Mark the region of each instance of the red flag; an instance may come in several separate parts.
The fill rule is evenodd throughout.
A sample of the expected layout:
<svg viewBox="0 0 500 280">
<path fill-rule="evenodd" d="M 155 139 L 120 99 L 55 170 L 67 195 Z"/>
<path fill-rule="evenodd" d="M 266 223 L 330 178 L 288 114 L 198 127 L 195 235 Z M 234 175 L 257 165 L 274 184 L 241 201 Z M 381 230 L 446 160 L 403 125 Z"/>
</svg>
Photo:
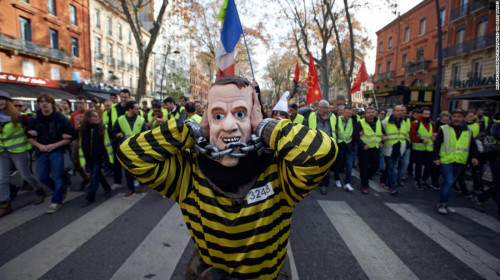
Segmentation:
<svg viewBox="0 0 500 280">
<path fill-rule="evenodd" d="M 363 62 L 355 79 L 353 83 L 352 87 L 350 91 L 350 94 L 352 94 L 356 92 L 361 90 L 361 83 L 367 80 L 368 79 L 368 75 L 366 70 L 364 62 Z"/>
<path fill-rule="evenodd" d="M 322 97 L 319 86 L 319 80 L 312 55 L 310 55 L 309 60 L 309 69 L 307 81 L 307 104 L 310 104 L 318 100 L 322 100 Z"/>
<path fill-rule="evenodd" d="M 299 64 L 297 62 L 296 66 L 294 79 L 293 80 L 298 83 L 299 82 L 300 74 Z"/>
</svg>

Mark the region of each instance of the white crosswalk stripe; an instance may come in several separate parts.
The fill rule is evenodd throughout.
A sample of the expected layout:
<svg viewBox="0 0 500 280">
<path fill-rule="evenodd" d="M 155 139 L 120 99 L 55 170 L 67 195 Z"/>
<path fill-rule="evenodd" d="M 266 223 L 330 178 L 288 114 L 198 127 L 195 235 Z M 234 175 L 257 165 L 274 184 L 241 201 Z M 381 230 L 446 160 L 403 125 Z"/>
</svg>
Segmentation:
<svg viewBox="0 0 500 280">
<path fill-rule="evenodd" d="M 369 182 L 369 187 L 373 190 L 377 192 L 387 192 L 387 190 L 382 187 L 381 187 L 374 181 L 370 179 Z M 360 174 L 358 170 L 354 169 L 352 171 L 352 175 L 357 178 L 360 179 Z"/>
<path fill-rule="evenodd" d="M 142 279 L 147 275 L 152 275 L 166 279 L 170 279 L 190 239 L 190 236 L 184 221 L 180 208 L 175 204 L 139 246 L 114 275 L 112 279 L 116 280 L 123 279 Z"/>
<path fill-rule="evenodd" d="M 494 231 L 500 234 L 500 221 L 494 218 L 483 213 L 482 213 L 470 208 L 456 208 L 459 214 L 460 214 Z"/>
<path fill-rule="evenodd" d="M 320 205 L 358 262 L 370 279 L 419 279 L 372 229 L 362 220 L 346 202 L 340 201 L 318 201 Z"/>
<path fill-rule="evenodd" d="M 3 279 L 16 279 L 23 280 L 39 278 L 72 253 L 89 239 L 128 209 L 143 198 L 145 196 L 134 195 L 128 200 L 123 200 L 121 196 L 116 196 L 102 204 L 83 216 L 74 221 L 65 227 L 12 260 L 0 267 L 0 274 Z"/>
<path fill-rule="evenodd" d="M 489 279 L 500 279 L 500 260 L 490 254 L 448 228 L 429 216 L 423 213 L 413 206 L 408 204 L 402 204 L 386 203 L 386 205 L 429 237 L 453 255 L 471 268 L 484 278 Z"/>
<path fill-rule="evenodd" d="M 0 225 L 0 235 L 12 229 L 33 219 L 39 216 L 44 214 L 50 203 L 50 197 L 47 197 L 44 203 L 37 205 L 29 205 L 15 211 L 11 214 L 2 218 Z M 66 202 L 68 202 L 83 195 L 83 192 L 69 192 L 67 197 Z"/>
</svg>

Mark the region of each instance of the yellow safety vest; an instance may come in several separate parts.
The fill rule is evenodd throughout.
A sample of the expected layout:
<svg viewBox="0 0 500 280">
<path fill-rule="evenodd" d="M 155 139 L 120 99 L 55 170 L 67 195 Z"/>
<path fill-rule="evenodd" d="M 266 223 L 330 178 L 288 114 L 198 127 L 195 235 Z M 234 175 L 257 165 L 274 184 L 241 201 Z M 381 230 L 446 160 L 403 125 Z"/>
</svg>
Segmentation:
<svg viewBox="0 0 500 280">
<path fill-rule="evenodd" d="M 180 117 L 180 113 L 185 110 L 185 108 L 181 106 L 180 106 L 178 111 L 174 114 L 173 115 L 170 111 L 169 114 L 169 118 L 170 120 L 170 116 L 171 116 L 177 119 Z"/>
<path fill-rule="evenodd" d="M 386 126 L 385 128 L 386 132 L 387 140 L 384 141 L 384 146 L 392 146 L 397 143 L 400 142 L 402 143 L 407 140 L 407 138 L 409 135 L 407 128 L 406 122 L 402 119 L 401 124 L 399 130 L 396 125 L 393 123 L 389 122 L 389 118 L 386 118 Z"/>
<path fill-rule="evenodd" d="M 308 123 L 310 129 L 316 129 L 317 127 L 317 116 L 316 118 L 317 113 L 313 112 L 311 112 L 309 116 Z M 335 132 L 336 124 L 336 116 L 333 114 L 331 114 L 330 117 L 330 124 L 332 133 L 331 137 L 336 140 L 336 130 Z"/>
<path fill-rule="evenodd" d="M 409 144 L 410 140 L 409 133 L 411 129 L 411 119 L 408 117 L 403 119 L 403 123 L 405 124 L 406 132 L 406 139 L 408 142 Z"/>
<path fill-rule="evenodd" d="M 304 116 L 300 114 L 297 113 L 296 117 L 295 118 L 292 123 L 303 124 L 304 122 Z"/>
<path fill-rule="evenodd" d="M 454 129 L 448 125 L 444 125 L 439 128 L 443 131 L 443 142 L 441 145 L 439 154 L 441 163 L 444 164 L 458 163 L 466 165 L 469 153 L 469 149 L 471 140 L 471 133 L 469 129 L 462 132 L 458 140 Z"/>
<path fill-rule="evenodd" d="M 484 126 L 486 130 L 488 127 L 489 121 L 489 117 L 488 117 L 484 115 L 483 116 Z"/>
<path fill-rule="evenodd" d="M 107 128 L 109 121 L 110 117 L 110 113 L 108 111 L 104 111 L 102 115 L 102 121 L 103 123 L 106 127 Z"/>
<path fill-rule="evenodd" d="M 113 127 L 118 118 L 119 117 L 118 114 L 116 107 L 119 103 L 116 103 L 112 105 L 111 110 L 111 117 L 112 125 Z M 124 115 L 128 112 L 126 111 L 125 111 Z"/>
<path fill-rule="evenodd" d="M 363 135 L 360 136 L 362 142 L 367 145 L 371 148 L 375 148 L 379 149 L 380 148 L 380 144 L 382 141 L 382 127 L 380 119 L 376 121 L 376 127 L 375 132 L 367 122 L 366 119 L 361 119 L 360 122 L 361 126 L 363 130 Z"/>
<path fill-rule="evenodd" d="M 168 120 L 168 112 L 167 110 L 162 108 L 162 119 L 164 120 Z M 147 122 L 150 122 L 152 120 L 153 116 L 153 109 L 151 109 L 147 116 Z M 158 126 L 156 121 L 154 121 L 151 126 L 151 128 L 154 128 Z"/>
<path fill-rule="evenodd" d="M 337 121 L 338 125 L 338 141 L 336 142 L 340 143 L 344 142 L 347 144 L 351 142 L 352 140 L 353 132 L 354 130 L 353 125 L 352 118 L 349 118 L 347 122 L 346 126 L 344 129 L 342 118 L 343 117 L 339 116 Z"/>
<path fill-rule="evenodd" d="M 192 120 L 198 123 L 199 124 L 201 123 L 202 117 L 197 114 L 194 114 L 193 116 L 188 119 L 191 120 Z"/>
<path fill-rule="evenodd" d="M 19 122 L 17 126 L 14 126 L 14 123 L 11 121 L 5 124 L 0 134 L 0 152 L 7 151 L 13 153 L 20 153 L 25 152 L 31 149 L 31 145 L 28 141 L 23 127 Z"/>
<path fill-rule="evenodd" d="M 104 133 L 104 143 L 105 147 L 108 157 L 109 162 L 112 164 L 114 163 L 114 155 L 112 146 L 107 132 L 105 130 Z M 79 141 L 79 152 L 78 150 L 80 165 L 84 168 L 85 168 L 86 162 L 83 151 L 82 146 L 82 138 L 80 134 Z"/>
<path fill-rule="evenodd" d="M 433 127 L 431 123 L 429 123 L 429 130 L 427 130 L 423 124 L 418 121 L 414 122 L 417 123 L 418 128 L 417 133 L 419 137 L 423 140 L 427 140 L 428 142 L 429 143 L 425 144 L 421 142 L 413 142 L 412 145 L 412 150 L 419 151 L 423 151 L 432 152 L 433 150 L 433 142 L 432 138 L 433 132 Z"/>
<path fill-rule="evenodd" d="M 120 127 L 121 130 L 125 136 L 125 139 L 130 137 L 133 135 L 140 133 L 145 121 L 144 117 L 138 116 L 137 116 L 132 129 L 130 126 L 128 120 L 127 120 L 125 115 L 123 115 L 118 118 L 118 123 Z"/>
<path fill-rule="evenodd" d="M 480 127 L 478 123 L 473 123 L 471 124 L 467 124 L 472 133 L 472 137 L 474 138 L 478 135 L 480 131 Z"/>
</svg>

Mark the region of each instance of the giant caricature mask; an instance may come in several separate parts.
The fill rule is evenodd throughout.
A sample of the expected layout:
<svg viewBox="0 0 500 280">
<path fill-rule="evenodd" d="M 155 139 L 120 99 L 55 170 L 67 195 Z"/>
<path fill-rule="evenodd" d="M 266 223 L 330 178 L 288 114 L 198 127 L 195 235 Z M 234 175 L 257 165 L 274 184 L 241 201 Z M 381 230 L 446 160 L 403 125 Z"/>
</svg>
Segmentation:
<svg viewBox="0 0 500 280">
<path fill-rule="evenodd" d="M 247 143 L 252 133 L 251 121 L 250 117 L 253 104 L 252 87 L 248 86 L 240 89 L 234 84 L 228 84 L 226 85 L 216 85 L 211 88 L 208 94 L 208 103 L 207 114 L 209 129 L 209 143 L 223 150 L 229 142 L 240 142 Z M 217 161 L 222 165 L 228 167 L 232 167 L 238 164 L 239 158 L 227 155 Z"/>
</svg>

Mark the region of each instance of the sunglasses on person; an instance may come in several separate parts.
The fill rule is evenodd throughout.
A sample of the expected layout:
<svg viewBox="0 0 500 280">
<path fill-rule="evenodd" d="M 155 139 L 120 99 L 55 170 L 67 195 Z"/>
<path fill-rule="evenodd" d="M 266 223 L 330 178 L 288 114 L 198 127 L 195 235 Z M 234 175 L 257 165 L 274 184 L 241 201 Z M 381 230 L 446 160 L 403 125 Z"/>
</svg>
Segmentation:
<svg viewBox="0 0 500 280">
<path fill-rule="evenodd" d="M 25 106 L 24 105 L 13 105 L 17 108 L 21 108 Z"/>
<path fill-rule="evenodd" d="M 282 111 L 272 111 L 272 115 L 275 115 L 286 116 L 287 113 Z"/>
</svg>

